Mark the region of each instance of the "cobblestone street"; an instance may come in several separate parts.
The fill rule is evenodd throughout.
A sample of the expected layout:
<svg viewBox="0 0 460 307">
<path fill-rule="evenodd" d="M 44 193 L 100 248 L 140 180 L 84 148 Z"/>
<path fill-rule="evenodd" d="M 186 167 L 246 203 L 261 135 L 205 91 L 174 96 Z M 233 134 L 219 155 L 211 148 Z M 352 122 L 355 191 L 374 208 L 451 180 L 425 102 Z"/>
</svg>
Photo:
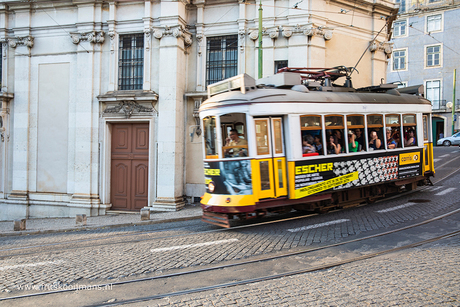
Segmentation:
<svg viewBox="0 0 460 307">
<path fill-rule="evenodd" d="M 293 276 L 280 279 L 206 292 L 195 295 L 179 296 L 143 303 L 133 304 L 129 306 L 243 306 L 247 305 L 256 306 L 460 306 L 460 236 L 410 250 L 391 254 L 372 259 L 333 268 L 328 270 Z"/>
</svg>

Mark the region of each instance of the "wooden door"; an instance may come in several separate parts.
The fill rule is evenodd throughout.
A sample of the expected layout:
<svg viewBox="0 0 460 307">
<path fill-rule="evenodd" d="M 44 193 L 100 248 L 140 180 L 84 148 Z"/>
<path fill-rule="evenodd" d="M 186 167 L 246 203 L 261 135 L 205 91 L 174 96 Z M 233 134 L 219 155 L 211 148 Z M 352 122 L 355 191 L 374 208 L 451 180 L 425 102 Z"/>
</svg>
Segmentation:
<svg viewBox="0 0 460 307">
<path fill-rule="evenodd" d="M 111 173 L 111 194 L 112 210 L 116 210 L 137 211 L 148 205 L 148 165 L 149 143 L 149 124 L 140 123 L 134 124 L 113 124 L 112 131 Z"/>
</svg>

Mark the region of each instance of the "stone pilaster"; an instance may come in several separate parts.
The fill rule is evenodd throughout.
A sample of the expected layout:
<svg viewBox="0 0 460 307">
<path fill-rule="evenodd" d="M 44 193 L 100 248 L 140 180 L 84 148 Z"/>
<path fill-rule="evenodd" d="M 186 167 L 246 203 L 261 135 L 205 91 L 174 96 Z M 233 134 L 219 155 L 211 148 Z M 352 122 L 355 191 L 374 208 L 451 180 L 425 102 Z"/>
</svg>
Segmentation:
<svg viewBox="0 0 460 307">
<path fill-rule="evenodd" d="M 34 41 L 33 37 L 29 35 L 22 35 L 9 39 L 9 47 L 15 49 L 14 66 L 15 71 L 14 74 L 16 76 L 14 98 L 14 123 L 12 128 L 14 132 L 12 141 L 13 145 L 13 157 L 12 166 L 13 170 L 12 177 L 12 191 L 8 198 L 13 199 L 20 203 L 28 202 L 29 184 L 29 152 L 30 148 L 29 144 L 30 130 L 30 111 L 29 107 L 31 103 L 30 91 L 31 69 L 31 58 L 30 56 Z"/>
</svg>

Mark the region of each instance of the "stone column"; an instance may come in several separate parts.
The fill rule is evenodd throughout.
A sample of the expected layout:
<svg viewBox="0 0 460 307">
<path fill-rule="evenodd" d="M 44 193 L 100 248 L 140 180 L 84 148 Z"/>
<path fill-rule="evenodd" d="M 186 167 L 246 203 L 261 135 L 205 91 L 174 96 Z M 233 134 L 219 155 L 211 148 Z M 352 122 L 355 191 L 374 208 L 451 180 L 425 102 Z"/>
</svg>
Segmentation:
<svg viewBox="0 0 460 307">
<path fill-rule="evenodd" d="M 27 204 L 29 189 L 29 149 L 30 121 L 30 111 L 29 107 L 31 102 L 30 92 L 31 76 L 31 59 L 30 55 L 34 40 L 32 36 L 19 36 L 9 40 L 9 46 L 15 49 L 15 55 L 14 59 L 15 63 L 15 79 L 14 106 L 13 110 L 14 123 L 12 129 L 14 132 L 13 136 L 12 191 L 8 198 L 14 199 L 20 204 Z"/>
</svg>

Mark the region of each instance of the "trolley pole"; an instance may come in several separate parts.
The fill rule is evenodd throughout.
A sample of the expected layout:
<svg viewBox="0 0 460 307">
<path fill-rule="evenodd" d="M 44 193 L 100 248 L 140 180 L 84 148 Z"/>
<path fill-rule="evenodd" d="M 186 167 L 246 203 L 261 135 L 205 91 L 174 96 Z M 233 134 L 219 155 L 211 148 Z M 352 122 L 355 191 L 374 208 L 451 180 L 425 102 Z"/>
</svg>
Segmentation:
<svg viewBox="0 0 460 307">
<path fill-rule="evenodd" d="M 263 76 L 263 66 L 262 68 L 263 62 L 262 43 L 262 0 L 260 0 L 259 11 L 259 16 L 258 41 L 259 45 L 258 54 L 258 77 L 260 80 Z"/>
<path fill-rule="evenodd" d="M 453 76 L 453 92 L 452 109 L 452 135 L 454 134 L 455 118 L 455 113 L 456 105 L 455 101 L 456 97 L 456 69 L 454 69 Z"/>
</svg>

